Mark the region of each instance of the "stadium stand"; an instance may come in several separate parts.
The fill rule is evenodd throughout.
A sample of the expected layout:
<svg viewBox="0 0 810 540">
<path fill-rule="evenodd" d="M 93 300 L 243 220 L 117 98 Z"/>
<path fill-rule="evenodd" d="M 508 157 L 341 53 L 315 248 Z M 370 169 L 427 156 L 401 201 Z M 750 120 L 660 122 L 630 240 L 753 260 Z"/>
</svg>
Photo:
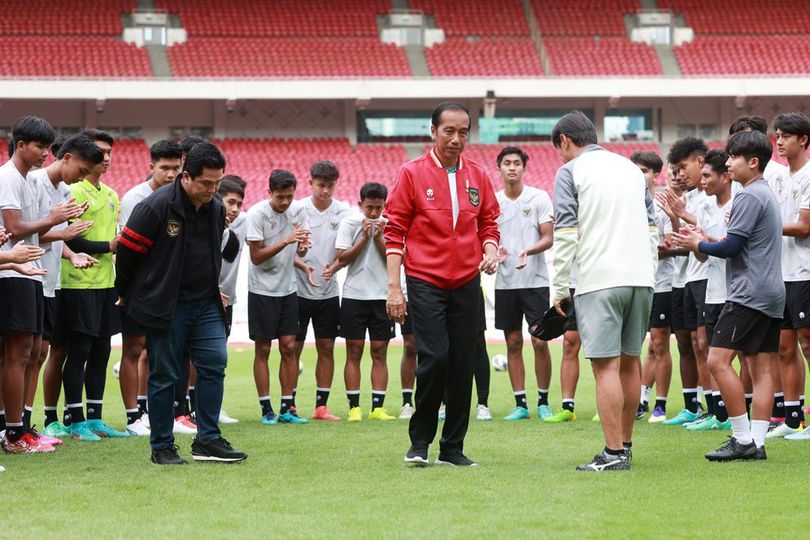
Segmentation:
<svg viewBox="0 0 810 540">
<path fill-rule="evenodd" d="M 33 35 L 40 36 L 88 36 L 95 35 L 118 36 L 122 33 L 121 13 L 130 13 L 137 5 L 137 0 L 72 0 L 68 3 L 48 0 L 7 0 L 3 2 L 4 15 L 0 29 L 0 35 L 15 36 Z M 65 4 L 65 11 L 57 7 L 60 3 Z"/>
<path fill-rule="evenodd" d="M 409 0 L 409 6 L 413 9 L 435 17 L 436 25 L 444 30 L 447 36 L 453 37 L 480 36 L 529 36 L 529 27 L 524 15 L 523 8 L 519 0 L 502 0 L 497 3 L 497 8 L 493 10 L 493 3 L 489 0 L 466 0 L 462 2 L 448 2 L 444 0 Z"/>
<path fill-rule="evenodd" d="M 675 53 L 684 76 L 729 75 L 761 76 L 768 75 L 800 75 L 810 73 L 810 55 L 804 53 L 810 48 L 810 34 L 803 35 L 778 36 L 779 47 L 774 47 L 775 37 L 746 35 L 730 36 L 696 36 L 692 42 L 675 47 Z M 785 54 L 785 51 L 802 51 L 798 54 Z"/>
<path fill-rule="evenodd" d="M 556 76 L 659 76 L 663 74 L 659 59 L 653 47 L 643 43 L 635 43 L 626 38 L 612 37 L 605 38 L 589 37 L 572 37 L 568 38 L 545 38 L 545 49 L 549 59 L 552 74 Z"/>
<path fill-rule="evenodd" d="M 627 37 L 627 31 L 624 23 L 623 14 L 637 12 L 640 8 L 640 0 L 584 0 L 576 2 L 561 2 L 554 0 L 532 0 L 531 4 L 541 33 L 544 37 L 603 36 Z"/>
<path fill-rule="evenodd" d="M 783 0 L 779 2 L 764 0 L 749 0 L 745 2 L 736 2 L 729 0 L 718 0 L 711 2 L 700 0 L 657 0 L 660 8 L 683 14 L 686 23 L 699 35 L 738 35 L 767 34 L 771 35 L 776 34 L 810 34 L 810 13 L 806 0 Z"/>
<path fill-rule="evenodd" d="M 477 41 L 469 41 L 465 38 L 448 38 L 445 42 L 426 49 L 425 53 L 431 73 L 436 77 L 453 76 L 463 76 L 482 77 L 489 76 L 542 77 L 544 73 L 541 61 L 533 41 L 525 37 L 502 38 L 483 38 Z"/>
</svg>

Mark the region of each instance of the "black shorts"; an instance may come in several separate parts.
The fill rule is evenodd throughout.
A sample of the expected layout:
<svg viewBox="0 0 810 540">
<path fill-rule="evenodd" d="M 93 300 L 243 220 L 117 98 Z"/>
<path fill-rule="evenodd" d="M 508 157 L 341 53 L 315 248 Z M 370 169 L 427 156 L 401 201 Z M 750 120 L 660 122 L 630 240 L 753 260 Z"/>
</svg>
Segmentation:
<svg viewBox="0 0 810 540">
<path fill-rule="evenodd" d="M 56 329 L 57 337 L 67 336 L 71 333 L 80 333 L 94 337 L 111 336 L 120 332 L 120 315 L 116 304 L 118 297 L 115 287 L 106 289 L 62 289 L 59 305 L 59 311 L 58 328 Z"/>
<path fill-rule="evenodd" d="M 44 297 L 44 306 L 43 329 L 42 336 L 44 340 L 50 342 L 54 340 L 58 323 L 59 307 L 59 303 L 61 291 L 56 289 L 54 297 Z"/>
<path fill-rule="evenodd" d="M 741 351 L 745 354 L 750 355 L 761 353 L 778 353 L 781 328 L 781 319 L 769 317 L 760 311 L 732 302 L 726 302 L 721 312 L 711 339 L 711 346 L 715 347 Z"/>
<path fill-rule="evenodd" d="M 359 340 L 365 340 L 367 329 L 370 341 L 383 341 L 392 339 L 394 335 L 394 324 L 387 315 L 385 300 L 360 300 L 344 298 L 341 309 L 340 326 L 340 336 L 346 339 Z"/>
<path fill-rule="evenodd" d="M 685 288 L 672 288 L 671 305 L 672 310 L 671 315 L 671 328 L 673 332 L 681 331 L 686 329 L 684 318 L 684 304 Z"/>
<path fill-rule="evenodd" d="M 785 282 L 786 298 L 784 317 L 782 325 L 782 329 L 796 329 L 810 326 L 810 281 L 801 281 L 799 282 Z"/>
<path fill-rule="evenodd" d="M 250 339 L 255 341 L 257 337 L 273 340 L 283 336 L 296 336 L 298 332 L 299 321 L 298 310 L 298 298 L 295 293 L 281 297 L 274 297 L 248 292 L 248 313 L 249 335 Z"/>
<path fill-rule="evenodd" d="M 495 289 L 495 328 L 500 330 L 509 331 L 521 330 L 524 317 L 529 326 L 539 323 L 549 308 L 549 287 L 544 287 L 534 288 L 501 290 Z"/>
<path fill-rule="evenodd" d="M 118 309 L 121 326 L 121 333 L 126 336 L 146 336 L 146 329 L 139 323 L 127 315 L 126 310 L 126 306 L 119 306 Z"/>
<path fill-rule="evenodd" d="M 672 311 L 672 292 L 658 292 L 653 294 L 653 299 L 649 322 L 649 328 L 667 328 L 671 327 Z"/>
<path fill-rule="evenodd" d="M 568 318 L 566 328 L 566 332 L 571 331 L 578 332 L 576 309 L 574 297 L 575 295 L 575 289 L 570 289 L 570 297 L 572 304 L 572 311 Z"/>
<path fill-rule="evenodd" d="M 232 328 L 233 316 L 233 305 L 228 305 L 225 309 L 225 320 L 226 334 L 226 338 L 230 336 Z"/>
<path fill-rule="evenodd" d="M 299 329 L 297 335 L 297 341 L 301 342 L 305 341 L 309 324 L 311 319 L 316 340 L 317 339 L 333 339 L 339 336 L 340 314 L 340 302 L 339 297 L 335 297 L 317 300 L 306 299 L 298 296 L 299 324 Z"/>
<path fill-rule="evenodd" d="M 43 333 L 44 315 L 44 296 L 41 282 L 25 278 L 0 278 L 0 296 L 3 304 L 0 308 L 0 336 L 9 331 L 16 331 L 39 335 Z"/>
<path fill-rule="evenodd" d="M 705 326 L 705 322 L 703 314 L 706 294 L 707 280 L 703 280 L 687 283 L 684 291 L 684 319 L 685 329 L 693 331 L 700 327 Z"/>
<path fill-rule="evenodd" d="M 725 304 L 710 304 L 706 303 L 704 307 L 704 314 L 706 333 L 710 343 L 711 342 L 711 338 L 714 334 L 720 314 Z"/>
</svg>

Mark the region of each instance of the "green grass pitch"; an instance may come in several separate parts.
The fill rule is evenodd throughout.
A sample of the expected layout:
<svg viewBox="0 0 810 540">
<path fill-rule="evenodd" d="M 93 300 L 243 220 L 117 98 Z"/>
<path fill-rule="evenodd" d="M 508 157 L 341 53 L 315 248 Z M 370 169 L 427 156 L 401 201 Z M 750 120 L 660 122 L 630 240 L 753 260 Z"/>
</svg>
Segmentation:
<svg viewBox="0 0 810 540">
<path fill-rule="evenodd" d="M 689 433 L 677 427 L 637 423 L 632 471 L 625 473 L 580 473 L 573 469 L 603 447 L 600 426 L 590 421 L 595 411 L 592 374 L 583 360 L 575 423 L 556 425 L 541 424 L 532 411 L 532 420 L 510 423 L 500 419 L 515 406 L 506 373 L 493 372 L 490 404 L 495 422 L 471 421 L 465 452 L 482 465 L 475 469 L 409 468 L 401 460 L 408 446 L 406 422 L 314 423 L 304 426 L 262 426 L 252 375 L 252 349 L 231 348 L 224 407 L 242 422 L 223 428 L 224 436 L 250 457 L 238 465 L 193 464 L 183 467 L 158 467 L 150 464 L 147 438 L 81 443 L 67 441 L 54 455 L 0 456 L 7 471 L 0 476 L 3 499 L 3 531 L 35 538 L 410 538 L 761 538 L 800 535 L 810 520 L 805 512 L 809 445 L 801 442 L 768 441 L 768 462 L 711 464 L 702 455 L 725 440 L 725 433 Z M 314 400 L 314 348 L 307 346 L 297 400 L 302 415 L 310 416 Z M 106 421 L 120 429 L 125 420 L 116 378 L 109 376 L 105 406 Z M 387 406 L 392 415 L 400 407 L 399 347 L 392 345 Z M 344 349 L 339 345 L 336 375 L 329 407 L 344 419 L 348 410 L 342 380 Z M 559 407 L 559 345 L 552 344 L 555 369 L 550 397 L 554 408 Z M 670 416 L 683 406 L 676 369 L 670 397 Z M 362 408 L 370 410 L 369 361 L 364 360 Z M 190 436 L 177 436 L 182 456 L 189 457 Z M 278 379 L 271 383 L 274 408 L 278 407 Z M 35 423 L 42 425 L 41 401 L 35 407 Z M 529 396 L 536 391 L 531 374 L 526 378 Z M 490 355 L 505 351 L 502 345 L 491 345 Z M 277 366 L 278 356 L 274 349 L 270 362 Z M 114 350 L 111 367 L 120 351 Z"/>
</svg>

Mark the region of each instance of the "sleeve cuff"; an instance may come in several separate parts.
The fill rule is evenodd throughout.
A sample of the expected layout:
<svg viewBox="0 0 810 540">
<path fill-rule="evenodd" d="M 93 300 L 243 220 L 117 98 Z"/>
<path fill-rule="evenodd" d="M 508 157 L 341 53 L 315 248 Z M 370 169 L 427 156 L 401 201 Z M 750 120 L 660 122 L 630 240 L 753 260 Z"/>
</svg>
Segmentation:
<svg viewBox="0 0 810 540">
<path fill-rule="evenodd" d="M 490 244 L 496 248 L 497 250 L 498 246 L 498 243 L 495 241 L 491 239 L 488 239 L 483 242 L 482 247 L 483 249 L 488 244 Z"/>
<path fill-rule="evenodd" d="M 386 256 L 391 255 L 398 255 L 404 257 L 404 253 L 403 249 L 395 248 L 387 248 L 386 251 Z"/>
</svg>

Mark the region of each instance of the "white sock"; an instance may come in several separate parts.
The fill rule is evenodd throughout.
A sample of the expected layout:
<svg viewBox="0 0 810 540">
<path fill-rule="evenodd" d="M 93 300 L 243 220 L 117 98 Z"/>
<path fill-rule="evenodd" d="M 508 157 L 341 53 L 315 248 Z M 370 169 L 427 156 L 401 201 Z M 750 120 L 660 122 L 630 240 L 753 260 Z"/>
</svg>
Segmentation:
<svg viewBox="0 0 810 540">
<path fill-rule="evenodd" d="M 747 415 L 744 414 L 739 416 L 728 418 L 731 421 L 733 437 L 741 444 L 749 444 L 752 440 L 751 426 L 750 426 Z M 767 431 L 767 426 L 768 422 L 766 420 L 766 433 Z"/>
<path fill-rule="evenodd" d="M 764 446 L 767 432 L 769 425 L 769 421 L 765 420 L 751 420 L 751 433 L 755 444 L 758 448 Z"/>
<path fill-rule="evenodd" d="M 650 398 L 652 388 L 642 385 L 641 388 L 641 402 L 646 405 L 649 401 L 649 396 Z"/>
</svg>

